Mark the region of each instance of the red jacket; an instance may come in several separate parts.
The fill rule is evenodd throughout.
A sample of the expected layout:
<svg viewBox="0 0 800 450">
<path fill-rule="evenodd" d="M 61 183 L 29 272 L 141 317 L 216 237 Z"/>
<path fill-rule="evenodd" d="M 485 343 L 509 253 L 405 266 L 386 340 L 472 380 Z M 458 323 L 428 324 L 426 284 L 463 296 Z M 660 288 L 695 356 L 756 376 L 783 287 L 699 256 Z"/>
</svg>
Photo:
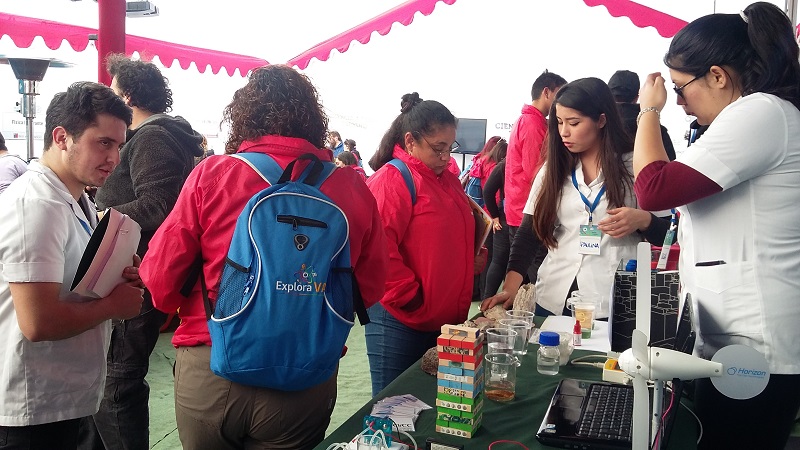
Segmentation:
<svg viewBox="0 0 800 450">
<path fill-rule="evenodd" d="M 409 167 L 416 189 L 417 201 L 412 207 L 410 193 L 399 171 L 391 165 L 386 164 L 367 180 L 367 185 L 375 196 L 386 233 L 390 267 L 382 304 L 394 317 L 407 326 L 420 331 L 436 331 L 444 324 L 457 324 L 466 320 L 471 302 L 473 284 L 475 224 L 466 196 L 457 177 L 445 170 L 439 177 L 422 162 L 396 147 L 394 157 L 403 160 Z"/>
<path fill-rule="evenodd" d="M 173 337 L 173 346 L 211 345 L 199 281 L 187 299 L 179 292 L 197 255 L 202 253 L 204 259 L 203 270 L 211 298 L 216 299 L 224 262 L 238 215 L 252 196 L 270 185 L 244 162 L 226 155 L 210 156 L 201 162 L 189 176 L 173 210 L 155 234 L 140 269 L 141 277 L 152 294 L 154 306 L 165 312 L 179 311 L 181 322 Z M 383 294 L 388 265 L 385 239 L 376 203 L 360 176 L 354 170 L 335 170 L 321 187 L 321 191 L 344 211 L 350 226 L 351 259 L 366 307 L 378 302 Z M 243 142 L 238 152 L 258 152 L 270 154 L 282 168 L 302 154 L 313 153 L 324 161 L 331 161 L 331 151 L 324 149 L 318 149 L 304 139 L 273 136 L 265 136 L 253 142 Z"/>
<path fill-rule="evenodd" d="M 527 202 L 533 180 L 544 158 L 544 143 L 547 130 L 547 123 L 543 114 L 532 105 L 525 105 L 522 110 L 522 114 L 512 128 L 508 142 L 506 162 L 504 191 L 505 195 L 505 212 L 508 225 L 517 227 L 521 225 L 524 207 Z"/>
</svg>

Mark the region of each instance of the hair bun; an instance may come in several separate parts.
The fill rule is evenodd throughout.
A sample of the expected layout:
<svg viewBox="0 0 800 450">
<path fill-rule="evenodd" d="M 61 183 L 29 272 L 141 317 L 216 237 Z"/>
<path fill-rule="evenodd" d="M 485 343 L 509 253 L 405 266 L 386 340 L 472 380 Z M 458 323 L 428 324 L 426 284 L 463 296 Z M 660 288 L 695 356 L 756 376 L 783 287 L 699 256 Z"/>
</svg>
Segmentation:
<svg viewBox="0 0 800 450">
<path fill-rule="evenodd" d="M 401 113 L 405 113 L 409 111 L 412 107 L 422 102 L 422 100 L 417 92 L 412 93 L 403 95 L 401 99 Z"/>
</svg>

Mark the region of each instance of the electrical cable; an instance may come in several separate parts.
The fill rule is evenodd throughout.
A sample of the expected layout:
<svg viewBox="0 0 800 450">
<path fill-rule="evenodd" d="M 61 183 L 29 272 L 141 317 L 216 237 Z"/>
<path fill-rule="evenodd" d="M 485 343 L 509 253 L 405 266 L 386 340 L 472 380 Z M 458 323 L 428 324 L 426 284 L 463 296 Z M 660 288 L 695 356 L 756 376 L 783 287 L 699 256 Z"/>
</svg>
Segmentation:
<svg viewBox="0 0 800 450">
<path fill-rule="evenodd" d="M 499 440 L 493 442 L 489 445 L 487 450 L 491 450 L 494 445 L 497 444 L 513 444 L 523 448 L 523 449 L 528 450 L 529 450 L 526 446 L 521 443 L 517 441 L 509 440 Z"/>
<path fill-rule="evenodd" d="M 697 415 L 685 404 L 681 400 L 680 405 L 682 406 L 689 412 L 690 412 L 697 422 L 699 427 L 699 431 L 698 438 L 696 444 L 697 442 L 698 446 L 702 439 L 703 435 L 703 427 L 702 423 Z"/>
<path fill-rule="evenodd" d="M 579 357 L 574 359 L 569 362 L 570 365 L 583 366 L 588 366 L 602 369 L 605 365 L 605 361 L 601 362 L 584 362 L 585 359 L 593 359 L 600 358 L 605 360 L 609 358 L 605 355 L 599 354 L 601 355 L 587 355 Z"/>
</svg>

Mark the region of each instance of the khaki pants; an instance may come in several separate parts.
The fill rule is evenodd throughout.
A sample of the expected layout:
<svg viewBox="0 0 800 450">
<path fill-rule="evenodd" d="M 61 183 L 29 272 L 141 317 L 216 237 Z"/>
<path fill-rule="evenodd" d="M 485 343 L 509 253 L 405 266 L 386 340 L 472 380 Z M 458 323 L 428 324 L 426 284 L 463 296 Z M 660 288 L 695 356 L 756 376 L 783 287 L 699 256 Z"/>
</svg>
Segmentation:
<svg viewBox="0 0 800 450">
<path fill-rule="evenodd" d="M 210 346 L 178 347 L 175 370 L 175 406 L 178 431 L 184 450 L 219 449 L 311 449 L 323 440 L 335 403 L 337 392 L 337 375 L 318 385 L 303 391 L 288 392 L 237 384 L 213 374 L 209 368 L 210 356 Z"/>
</svg>

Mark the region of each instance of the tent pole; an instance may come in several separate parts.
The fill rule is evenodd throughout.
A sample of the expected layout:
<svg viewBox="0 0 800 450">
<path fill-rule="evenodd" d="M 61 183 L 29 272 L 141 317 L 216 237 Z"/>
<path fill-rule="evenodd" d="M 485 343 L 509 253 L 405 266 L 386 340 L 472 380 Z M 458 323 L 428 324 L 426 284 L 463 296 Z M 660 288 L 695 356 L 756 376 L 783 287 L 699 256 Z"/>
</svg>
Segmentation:
<svg viewBox="0 0 800 450">
<path fill-rule="evenodd" d="M 786 12 L 791 21 L 792 25 L 795 26 L 797 25 L 797 14 L 798 4 L 797 0 L 786 0 Z"/>
<path fill-rule="evenodd" d="M 99 20 L 97 45 L 98 55 L 98 81 L 110 87 L 111 81 L 111 77 L 105 67 L 105 61 L 108 55 L 114 53 L 125 53 L 125 40 L 126 0 L 98 0 L 98 8 Z"/>
</svg>

